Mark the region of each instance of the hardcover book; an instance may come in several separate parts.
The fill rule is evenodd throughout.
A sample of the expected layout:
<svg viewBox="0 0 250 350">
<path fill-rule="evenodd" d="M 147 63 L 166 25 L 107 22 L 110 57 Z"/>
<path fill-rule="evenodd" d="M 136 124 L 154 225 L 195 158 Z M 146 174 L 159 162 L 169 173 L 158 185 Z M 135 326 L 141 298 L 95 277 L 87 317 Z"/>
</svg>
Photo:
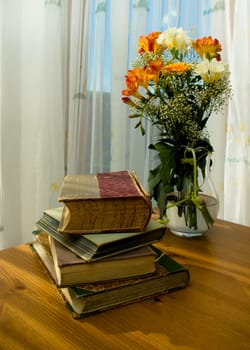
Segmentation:
<svg viewBox="0 0 250 350">
<path fill-rule="evenodd" d="M 114 308 L 137 302 L 181 289 L 187 287 L 190 278 L 188 269 L 174 260 L 174 259 L 154 247 L 158 255 L 155 274 L 109 282 L 93 283 L 89 283 L 71 287 L 57 288 L 67 307 L 71 313 L 73 318 L 81 318 Z M 53 282 L 55 282 L 55 274 L 54 265 L 50 254 L 47 254 L 45 259 L 44 256 L 41 260 Z M 30 245 L 41 259 L 41 253 L 39 251 L 38 239 Z"/>
<path fill-rule="evenodd" d="M 152 219 L 149 222 L 144 231 L 129 232 L 95 233 L 80 235 L 75 235 L 64 233 L 58 233 L 58 227 L 60 220 L 60 216 L 62 212 L 62 208 L 53 208 L 44 211 L 44 213 L 42 217 L 36 224 L 39 229 L 46 232 L 56 240 L 69 249 L 74 253 L 87 261 L 93 261 L 116 255 L 125 252 L 130 251 L 136 248 L 142 247 L 158 241 L 163 237 L 166 232 L 166 226 Z"/>
<path fill-rule="evenodd" d="M 151 216 L 151 202 L 149 196 L 144 190 L 140 182 L 134 173 L 127 171 L 91 174 L 85 174 L 66 176 L 63 181 L 58 201 L 64 203 L 64 208 L 58 229 L 61 232 L 79 234 L 95 232 L 112 232 L 135 231 L 140 231 L 144 230 Z"/>
<path fill-rule="evenodd" d="M 137 278 L 123 281 L 123 280 L 111 283 L 105 283 L 97 285 L 91 285 L 75 287 L 63 288 L 59 289 L 66 303 L 74 318 L 82 318 L 87 316 L 114 308 L 137 302 L 164 294 L 172 292 L 187 286 L 189 282 L 189 271 L 170 257 L 159 252 L 160 256 L 156 272 L 155 274 L 141 278 Z"/>
<path fill-rule="evenodd" d="M 156 268 L 156 264 L 155 260 L 157 256 L 156 252 L 151 247 L 147 246 L 125 253 L 117 255 L 113 257 L 107 258 L 97 262 L 88 262 L 85 260 L 80 258 L 47 234 L 42 232 L 38 235 L 34 246 L 41 260 L 45 260 L 44 263 L 51 272 L 57 286 L 60 287 L 70 286 L 85 283 L 91 283 L 129 278 L 151 274 L 155 272 Z M 46 265 L 53 265 L 50 267 Z"/>
</svg>

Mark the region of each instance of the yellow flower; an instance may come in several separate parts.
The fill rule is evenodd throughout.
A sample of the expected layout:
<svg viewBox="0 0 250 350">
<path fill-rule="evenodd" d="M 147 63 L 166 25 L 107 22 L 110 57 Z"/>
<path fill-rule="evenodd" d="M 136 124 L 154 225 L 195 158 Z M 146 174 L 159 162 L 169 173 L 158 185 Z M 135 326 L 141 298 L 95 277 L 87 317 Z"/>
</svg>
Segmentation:
<svg viewBox="0 0 250 350">
<path fill-rule="evenodd" d="M 173 73 L 182 74 L 187 71 L 192 69 L 192 66 L 193 65 L 182 62 L 180 62 L 176 63 L 170 64 L 164 67 L 163 66 L 162 72 L 166 74 L 167 73 Z"/>
<path fill-rule="evenodd" d="M 192 42 L 185 31 L 184 32 L 182 28 L 169 28 L 164 32 L 160 34 L 158 40 L 157 38 L 157 43 L 170 50 L 176 49 L 182 52 L 186 49 L 190 48 Z"/>
<path fill-rule="evenodd" d="M 201 63 L 197 64 L 195 68 L 195 72 L 199 75 L 200 75 L 204 82 L 209 83 L 215 83 L 221 79 L 225 77 L 228 77 L 229 75 L 228 65 L 222 62 L 223 61 L 217 61 L 216 59 L 212 59 L 210 62 L 208 59 L 204 59 Z"/>
</svg>

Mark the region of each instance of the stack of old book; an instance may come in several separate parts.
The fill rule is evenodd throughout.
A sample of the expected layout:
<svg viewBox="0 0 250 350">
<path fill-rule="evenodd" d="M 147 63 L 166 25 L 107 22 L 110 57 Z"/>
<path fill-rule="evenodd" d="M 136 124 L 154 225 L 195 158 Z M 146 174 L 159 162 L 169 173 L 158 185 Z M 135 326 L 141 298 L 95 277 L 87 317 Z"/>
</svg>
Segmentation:
<svg viewBox="0 0 250 350">
<path fill-rule="evenodd" d="M 151 202 L 134 173 L 127 171 L 116 172 L 68 176 L 64 178 L 58 201 L 64 205 L 58 207 L 45 210 L 37 223 L 36 238 L 32 246 L 40 258 L 72 313 L 73 317 L 78 318 L 166 293 L 179 288 L 183 288 L 188 284 L 189 274 L 187 269 L 152 245 L 163 238 L 166 232 L 166 227 L 151 217 Z"/>
</svg>

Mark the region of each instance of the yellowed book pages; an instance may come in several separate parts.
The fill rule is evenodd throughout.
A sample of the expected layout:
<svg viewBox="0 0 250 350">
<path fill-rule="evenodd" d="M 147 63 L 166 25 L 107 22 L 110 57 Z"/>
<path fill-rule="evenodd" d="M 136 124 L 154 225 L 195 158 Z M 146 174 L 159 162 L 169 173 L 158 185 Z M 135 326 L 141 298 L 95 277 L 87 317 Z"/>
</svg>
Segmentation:
<svg viewBox="0 0 250 350">
<path fill-rule="evenodd" d="M 126 171 L 91 174 L 83 174 L 70 176 L 66 176 L 64 179 L 58 201 L 64 203 L 64 208 L 63 213 L 58 230 L 60 232 L 77 234 L 105 232 L 142 231 L 148 223 L 151 216 L 152 210 L 150 198 L 145 191 L 134 173 Z"/>
</svg>

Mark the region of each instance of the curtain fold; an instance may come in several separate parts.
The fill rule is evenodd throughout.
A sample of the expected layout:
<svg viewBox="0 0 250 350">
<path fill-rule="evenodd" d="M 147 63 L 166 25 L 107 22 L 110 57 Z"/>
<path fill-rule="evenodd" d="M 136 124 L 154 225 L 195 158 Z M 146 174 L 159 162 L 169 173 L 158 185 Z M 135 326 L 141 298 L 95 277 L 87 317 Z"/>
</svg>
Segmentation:
<svg viewBox="0 0 250 350">
<path fill-rule="evenodd" d="M 233 7 L 227 8 L 228 14 L 228 18 L 231 18 L 231 13 L 235 14 L 231 23 L 231 30 L 232 36 L 230 61 L 231 71 L 231 78 L 234 94 L 229 106 L 227 128 L 226 156 L 225 161 L 225 204 L 224 217 L 228 220 L 250 226 L 250 218 L 248 214 L 250 203 L 250 123 L 249 119 L 250 103 L 249 99 L 250 91 L 249 78 L 250 80 L 250 26 L 249 22 L 250 10 L 250 3 L 246 0 L 236 0 L 232 3 Z"/>
<path fill-rule="evenodd" d="M 64 174 L 63 144 L 64 132 L 64 125 L 62 115 L 61 72 L 60 7 L 56 4 L 50 4 L 46 7 L 44 1 L 22 0 L 2 1 L 1 42 L 1 166 L 2 199 L 1 208 L 3 232 L 1 232 L 2 248 L 33 240 L 32 231 L 35 227 L 35 222 L 40 216 L 43 209 L 57 205 L 58 190 Z"/>
<path fill-rule="evenodd" d="M 1 94 L 1 192 L 1 211 L 2 223 L 1 240 L 3 246 L 7 245 L 17 244 L 21 239 L 21 232 L 20 228 L 21 222 L 21 214 L 20 210 L 21 206 L 20 181 L 21 172 L 20 155 L 20 108 L 21 104 L 20 87 L 20 83 L 21 75 L 19 58 L 21 54 L 21 33 L 20 28 L 21 8 L 20 3 L 4 3 L 1 0 Z M 8 44 L 12 41 L 12 45 Z"/>
<path fill-rule="evenodd" d="M 135 171 L 147 190 L 148 171 L 155 165 L 155 154 L 147 148 L 155 137 L 150 125 L 146 125 L 146 136 L 141 136 L 139 130 L 134 130 L 135 122 L 128 118 L 127 106 L 121 102 L 121 93 L 125 86 L 125 74 L 136 57 L 139 36 L 155 31 L 162 31 L 171 26 L 182 27 L 193 37 L 215 35 L 223 44 L 223 52 L 230 60 L 234 96 L 229 106 L 228 121 L 226 117 L 227 109 L 219 121 L 215 117 L 209 126 L 215 148 L 214 180 L 222 202 L 220 217 L 228 220 L 250 225 L 247 213 L 249 201 L 249 98 L 249 5 L 247 0 L 232 0 L 216 2 L 208 0 L 149 0 L 145 1 L 131 0 L 12 0 L 6 1 L 0 0 L 0 57 L 1 61 L 0 80 L 0 122 L 1 144 L 0 203 L 0 248 L 31 240 L 35 222 L 41 215 L 43 209 L 59 205 L 57 199 L 63 175 L 127 169 Z"/>
</svg>

